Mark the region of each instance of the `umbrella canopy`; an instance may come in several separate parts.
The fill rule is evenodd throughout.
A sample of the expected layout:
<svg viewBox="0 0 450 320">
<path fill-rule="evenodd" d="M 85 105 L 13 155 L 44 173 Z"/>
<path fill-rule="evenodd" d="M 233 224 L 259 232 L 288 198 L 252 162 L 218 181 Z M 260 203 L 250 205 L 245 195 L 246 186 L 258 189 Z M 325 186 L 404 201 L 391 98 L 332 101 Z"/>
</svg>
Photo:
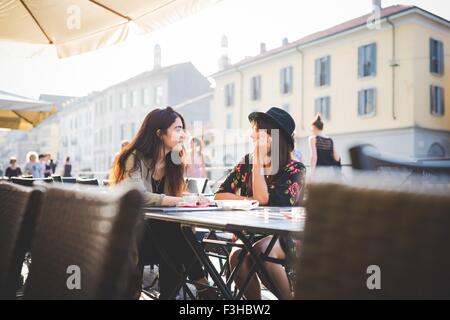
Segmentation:
<svg viewBox="0 0 450 320">
<path fill-rule="evenodd" d="M 32 99 L 1 91 L 0 92 L 0 128 L 5 128 L 21 130 L 30 130 L 32 129 L 49 116 L 57 112 L 56 107 L 51 103 Z"/>
<path fill-rule="evenodd" d="M 221 0 L 83 0 L 0 0 L 0 39 L 21 42 L 40 44 L 56 44 L 58 55 L 61 58 L 86 52 L 118 43 L 126 39 L 129 33 L 130 23 L 134 23 L 145 32 L 150 32 L 162 26 L 170 24 Z"/>
</svg>

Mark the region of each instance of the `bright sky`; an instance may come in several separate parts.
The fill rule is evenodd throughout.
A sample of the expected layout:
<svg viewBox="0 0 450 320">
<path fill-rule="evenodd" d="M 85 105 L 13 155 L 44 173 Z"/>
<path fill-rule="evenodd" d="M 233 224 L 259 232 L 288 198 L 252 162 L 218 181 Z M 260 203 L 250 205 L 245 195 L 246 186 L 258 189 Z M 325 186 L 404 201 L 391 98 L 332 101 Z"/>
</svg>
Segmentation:
<svg viewBox="0 0 450 320">
<path fill-rule="evenodd" d="M 136 36 L 121 44 L 89 53 L 64 59 L 57 59 L 55 49 L 14 43 L 0 42 L 0 90 L 36 98 L 42 93 L 81 96 L 96 90 L 101 90 L 152 68 L 153 64 L 153 46 L 158 43 L 162 46 L 162 64 L 167 65 L 190 61 L 205 75 L 209 75 L 217 71 L 217 62 L 221 53 L 220 44 L 222 35 L 227 35 L 229 42 L 229 53 L 232 63 L 236 62 L 247 56 L 252 56 L 258 54 L 260 42 L 266 42 L 268 50 L 279 47 L 284 36 L 293 41 L 304 36 L 365 14 L 371 10 L 371 0 L 224 0 L 216 6 L 151 34 Z M 395 4 L 415 5 L 450 20 L 450 1 L 441 0 L 383 0 L 383 8 Z"/>
</svg>

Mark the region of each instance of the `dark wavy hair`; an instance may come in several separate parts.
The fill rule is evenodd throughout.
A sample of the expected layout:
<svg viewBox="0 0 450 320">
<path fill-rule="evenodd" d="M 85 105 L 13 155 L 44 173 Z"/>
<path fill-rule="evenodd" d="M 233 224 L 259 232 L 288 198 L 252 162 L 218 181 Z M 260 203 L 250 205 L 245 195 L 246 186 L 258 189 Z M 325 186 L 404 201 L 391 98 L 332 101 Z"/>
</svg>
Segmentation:
<svg viewBox="0 0 450 320">
<path fill-rule="evenodd" d="M 166 133 L 168 128 L 175 122 L 177 118 L 181 119 L 183 126 L 185 130 L 185 123 L 184 118 L 170 107 L 163 109 L 156 109 L 150 112 L 144 120 L 139 130 L 131 142 L 121 151 L 114 164 L 112 172 L 112 176 L 113 184 L 116 184 L 125 179 L 125 165 L 127 160 L 131 154 L 135 154 L 135 160 L 131 172 L 141 171 L 141 160 L 147 160 L 150 165 L 149 169 L 153 172 L 156 164 L 157 158 L 161 151 L 164 147 L 164 143 L 158 135 L 158 130 L 161 130 L 161 134 Z M 186 190 L 186 186 L 184 178 L 184 174 L 186 165 L 184 161 L 179 164 L 173 163 L 171 151 L 165 156 L 165 172 L 166 180 L 169 184 L 169 195 L 174 196 L 180 196 Z M 184 149 L 178 154 L 180 160 L 184 160 Z"/>
<path fill-rule="evenodd" d="M 279 141 L 273 141 L 273 143 L 278 143 L 278 163 L 279 165 L 278 172 L 268 178 L 268 182 L 270 183 L 275 180 L 282 170 L 292 159 L 292 149 L 290 146 L 289 141 L 284 134 L 282 134 L 280 129 Z M 272 136 L 272 130 L 279 130 L 279 126 L 271 122 L 260 119 L 255 119 L 251 124 L 255 125 L 257 130 L 266 130 L 268 135 Z"/>
</svg>

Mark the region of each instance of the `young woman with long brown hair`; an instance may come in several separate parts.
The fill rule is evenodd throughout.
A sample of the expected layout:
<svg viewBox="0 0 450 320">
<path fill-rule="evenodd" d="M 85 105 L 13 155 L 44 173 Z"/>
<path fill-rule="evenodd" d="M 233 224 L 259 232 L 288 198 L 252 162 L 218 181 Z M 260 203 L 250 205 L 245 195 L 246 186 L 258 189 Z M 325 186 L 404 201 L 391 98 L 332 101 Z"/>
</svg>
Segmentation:
<svg viewBox="0 0 450 320">
<path fill-rule="evenodd" d="M 186 138 L 184 118 L 172 108 L 168 107 L 164 109 L 155 109 L 148 114 L 135 137 L 121 152 L 117 158 L 112 171 L 112 183 L 133 183 L 143 192 L 145 205 L 156 206 L 173 206 L 183 201 L 182 195 L 186 188 L 184 177 L 185 165 L 183 143 Z M 191 280 L 203 283 L 207 282 L 203 269 L 181 233 L 179 224 L 155 221 L 146 221 L 144 235 L 140 251 L 140 264 L 159 264 L 161 297 L 163 299 L 173 297 L 183 271 L 193 264 L 189 274 Z M 198 203 L 207 203 L 207 199 L 199 196 Z M 169 257 L 169 261 L 162 256 Z"/>
</svg>

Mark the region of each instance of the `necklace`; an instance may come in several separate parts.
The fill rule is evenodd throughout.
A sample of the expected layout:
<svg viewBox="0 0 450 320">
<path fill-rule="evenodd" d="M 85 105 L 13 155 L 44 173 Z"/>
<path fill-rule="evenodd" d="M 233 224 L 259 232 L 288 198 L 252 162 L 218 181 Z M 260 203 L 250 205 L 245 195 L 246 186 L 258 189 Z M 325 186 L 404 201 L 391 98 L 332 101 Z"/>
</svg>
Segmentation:
<svg viewBox="0 0 450 320">
<path fill-rule="evenodd" d="M 159 180 L 154 179 L 152 178 L 154 185 L 155 189 L 154 187 L 154 192 L 158 192 L 159 190 L 159 188 L 163 179 L 162 178 Z"/>
</svg>

